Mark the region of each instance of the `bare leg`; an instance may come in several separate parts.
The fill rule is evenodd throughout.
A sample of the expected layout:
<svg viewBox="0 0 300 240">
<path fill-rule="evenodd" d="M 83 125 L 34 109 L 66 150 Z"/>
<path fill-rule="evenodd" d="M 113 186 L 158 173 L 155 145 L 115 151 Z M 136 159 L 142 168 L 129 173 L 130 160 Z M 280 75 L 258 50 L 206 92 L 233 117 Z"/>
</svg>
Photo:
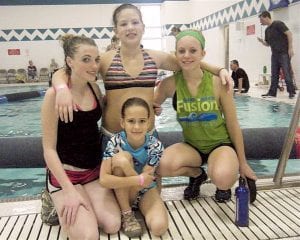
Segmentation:
<svg viewBox="0 0 300 240">
<path fill-rule="evenodd" d="M 152 234 L 156 236 L 160 236 L 162 235 L 167 231 L 168 227 L 168 216 L 167 211 L 163 202 L 156 188 L 153 188 L 146 192 L 142 199 L 140 203 L 140 209 L 145 218 L 146 224 L 147 226 L 150 230 Z"/>
<path fill-rule="evenodd" d="M 87 193 L 81 185 L 76 185 L 75 188 L 83 197 L 89 205 L 89 210 L 82 206 L 79 207 L 74 224 L 67 228 L 63 223 L 62 225 L 62 219 L 58 213 L 59 220 L 63 230 L 66 231 L 68 236 L 70 240 L 80 240 L 85 239 L 94 240 L 99 239 L 99 236 L 97 220 Z M 63 191 L 59 191 L 52 194 L 51 195 L 53 201 L 56 209 L 59 214 L 63 208 L 64 196 Z"/>
<path fill-rule="evenodd" d="M 102 228 L 105 233 L 113 234 L 119 231 L 121 224 L 121 220 L 120 209 L 116 199 L 114 193 L 111 189 L 102 188 L 98 181 L 94 181 L 83 186 L 88 194 L 97 219 L 98 225 Z"/>
<path fill-rule="evenodd" d="M 200 156 L 197 151 L 187 144 L 183 143 L 179 143 L 172 145 L 165 149 L 163 153 L 158 170 L 159 175 L 164 177 L 167 176 L 186 176 L 195 177 L 200 174 L 199 169 L 201 165 L 202 161 Z"/>
<path fill-rule="evenodd" d="M 210 155 L 208 161 L 208 174 L 212 181 L 216 186 L 218 189 L 225 190 L 230 189 L 236 181 L 238 176 L 239 170 L 239 164 L 238 160 L 237 155 L 233 148 L 226 146 L 221 146 L 214 150 Z"/>
</svg>

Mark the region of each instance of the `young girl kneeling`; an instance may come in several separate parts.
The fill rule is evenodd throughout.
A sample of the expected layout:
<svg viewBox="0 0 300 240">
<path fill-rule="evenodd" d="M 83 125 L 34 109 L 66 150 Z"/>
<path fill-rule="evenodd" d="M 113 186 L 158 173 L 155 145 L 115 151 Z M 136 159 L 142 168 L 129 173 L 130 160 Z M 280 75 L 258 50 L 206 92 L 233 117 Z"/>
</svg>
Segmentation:
<svg viewBox="0 0 300 240">
<path fill-rule="evenodd" d="M 150 109 L 147 103 L 141 98 L 129 98 L 123 105 L 121 111 L 121 125 L 124 130 L 114 135 L 108 143 L 105 151 L 101 168 L 100 179 L 101 185 L 105 187 L 115 189 L 115 193 L 122 212 L 122 228 L 124 233 L 129 237 L 137 237 L 142 235 L 142 229 L 140 224 L 135 217 L 132 209 L 139 209 L 144 216 L 147 226 L 154 235 L 159 236 L 165 233 L 168 227 L 168 218 L 167 211 L 156 187 L 155 177 L 156 173 L 155 171 L 163 151 L 163 147 L 160 141 L 147 133 L 150 122 Z"/>
</svg>

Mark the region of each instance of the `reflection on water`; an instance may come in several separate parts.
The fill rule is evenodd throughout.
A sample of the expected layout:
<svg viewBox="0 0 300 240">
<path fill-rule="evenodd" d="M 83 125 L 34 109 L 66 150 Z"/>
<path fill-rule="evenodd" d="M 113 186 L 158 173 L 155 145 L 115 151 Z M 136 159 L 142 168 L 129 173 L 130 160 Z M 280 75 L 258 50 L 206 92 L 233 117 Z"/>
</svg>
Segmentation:
<svg viewBox="0 0 300 240">
<path fill-rule="evenodd" d="M 0 169 L 0 199 L 3 199 L 19 197 L 34 196 L 38 196 L 41 192 L 41 191 L 45 186 L 45 168 L 9 168 L 7 169 Z"/>
<path fill-rule="evenodd" d="M 254 98 L 247 96 L 236 96 L 235 101 L 237 112 L 238 119 L 240 124 L 241 128 L 256 128 L 279 127 L 288 127 L 290 122 L 294 107 L 295 106 L 283 103 L 276 103 L 262 99 Z M 163 105 L 163 110 L 161 116 L 156 118 L 156 128 L 160 131 L 168 131 L 181 130 L 180 126 L 176 120 L 176 114 L 172 107 L 172 103 L 171 99 L 167 99 L 167 101 Z"/>
<path fill-rule="evenodd" d="M 36 196 L 40 195 L 42 189 L 45 188 L 45 168 L 29 168 L 25 169 L 19 168 L 17 169 L 0 169 L 0 200 L 2 199 L 13 198 L 23 196 Z M 259 178 L 260 177 L 273 176 L 275 173 L 278 162 L 278 160 L 249 160 L 248 162 Z M 286 174 L 300 174 L 300 159 L 290 159 L 287 163 L 286 170 Z M 188 177 L 173 177 L 169 178 L 163 178 L 163 186 L 174 185 L 187 184 L 188 180 Z M 19 176 L 16 178 L 14 177 Z"/>
<path fill-rule="evenodd" d="M 294 107 L 291 105 L 283 103 L 275 103 L 271 101 L 267 101 L 263 99 L 259 99 L 246 96 L 236 96 L 235 100 L 238 118 L 241 128 L 253 128 L 276 127 L 288 127 Z M 43 97 L 3 104 L 0 104 L 0 137 L 23 136 L 41 136 L 40 110 L 43 98 Z M 156 127 L 158 131 L 179 131 L 182 129 L 176 120 L 176 115 L 171 103 L 171 99 L 168 99 L 162 106 L 163 110 L 161 115 L 156 118 Z"/>
<path fill-rule="evenodd" d="M 238 118 L 242 128 L 287 127 L 289 124 L 294 106 L 282 103 L 276 103 L 269 101 L 243 96 L 235 97 Z M 0 105 L 0 137 L 21 136 L 40 136 L 40 109 L 43 97 L 28 100 L 3 104 Z M 43 168 L 34 168 L 32 169 L 0 169 L 0 199 L 11 198 L 21 196 L 32 196 L 39 195 L 42 189 L 45 185 L 45 172 Z M 181 129 L 176 120 L 176 115 L 171 104 L 171 99 L 168 99 L 163 105 L 163 110 L 162 115 L 156 118 L 156 127 L 158 131 L 180 131 Z M 275 172 L 278 160 L 251 160 L 249 163 L 258 176 L 272 176 Z M 287 166 L 286 173 L 292 174 L 300 171 L 300 160 L 289 160 Z M 184 184 L 188 182 L 188 177 L 178 177 L 174 178 L 163 178 L 163 185 L 176 184 Z"/>
</svg>

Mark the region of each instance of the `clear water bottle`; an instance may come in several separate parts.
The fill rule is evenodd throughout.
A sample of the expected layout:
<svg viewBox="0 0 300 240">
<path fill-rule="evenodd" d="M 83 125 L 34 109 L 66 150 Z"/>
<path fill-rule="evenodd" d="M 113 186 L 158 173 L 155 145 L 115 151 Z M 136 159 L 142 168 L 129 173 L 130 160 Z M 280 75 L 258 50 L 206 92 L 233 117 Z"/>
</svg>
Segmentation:
<svg viewBox="0 0 300 240">
<path fill-rule="evenodd" d="M 244 178 L 240 177 L 239 180 L 239 186 L 235 189 L 236 201 L 235 221 L 236 225 L 240 227 L 247 227 L 249 224 L 249 190 L 247 186 L 246 187 L 246 182 Z"/>
</svg>

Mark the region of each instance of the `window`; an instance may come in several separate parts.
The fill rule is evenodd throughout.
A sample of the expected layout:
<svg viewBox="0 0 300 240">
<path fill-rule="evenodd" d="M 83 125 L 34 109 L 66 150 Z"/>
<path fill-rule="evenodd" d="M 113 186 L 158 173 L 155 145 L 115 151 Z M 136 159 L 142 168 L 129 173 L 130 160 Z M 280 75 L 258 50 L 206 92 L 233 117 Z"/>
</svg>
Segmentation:
<svg viewBox="0 0 300 240">
<path fill-rule="evenodd" d="M 145 31 L 142 42 L 144 48 L 159 50 L 163 49 L 162 48 L 162 34 L 161 30 L 160 11 L 160 5 L 151 5 L 147 6 L 141 6 L 140 9 L 142 13 L 143 19 L 145 26 Z"/>
</svg>

